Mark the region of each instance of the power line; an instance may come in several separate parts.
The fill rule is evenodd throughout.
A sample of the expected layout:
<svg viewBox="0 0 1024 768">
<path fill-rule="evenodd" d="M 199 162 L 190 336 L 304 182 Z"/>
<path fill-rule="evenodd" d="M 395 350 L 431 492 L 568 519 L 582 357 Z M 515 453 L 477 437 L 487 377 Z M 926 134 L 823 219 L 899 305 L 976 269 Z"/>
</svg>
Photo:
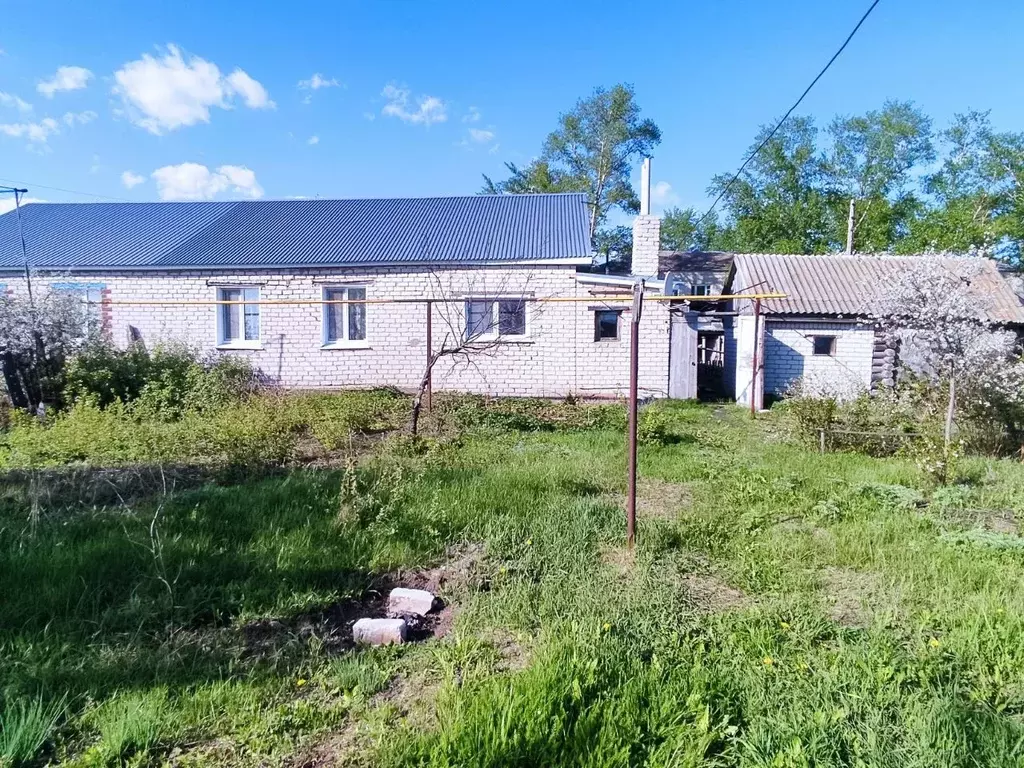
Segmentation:
<svg viewBox="0 0 1024 768">
<path fill-rule="evenodd" d="M 13 184 L 19 184 L 24 187 L 45 189 L 62 192 L 69 194 L 79 195 L 120 202 L 133 202 L 125 199 L 88 192 L 79 191 L 40 184 L 34 184 L 26 182 L 22 182 L 4 178 L 0 178 L 1 181 Z"/>
<path fill-rule="evenodd" d="M 842 53 L 880 1 L 874 0 L 846 38 L 842 44 L 795 102 L 773 128 L 768 135 L 744 161 L 738 170 L 721 191 L 708 210 L 697 222 L 695 226 L 702 224 L 711 214 L 717 205 L 738 179 L 749 163 L 767 144 L 831 66 Z"/>
</svg>

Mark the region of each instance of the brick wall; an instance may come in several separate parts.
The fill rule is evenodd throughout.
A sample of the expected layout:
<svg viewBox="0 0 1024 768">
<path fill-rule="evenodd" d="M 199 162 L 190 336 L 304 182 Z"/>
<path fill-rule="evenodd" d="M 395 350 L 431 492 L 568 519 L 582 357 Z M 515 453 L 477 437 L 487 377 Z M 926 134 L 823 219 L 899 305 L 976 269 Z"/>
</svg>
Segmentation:
<svg viewBox="0 0 1024 768">
<path fill-rule="evenodd" d="M 631 272 L 635 275 L 647 277 L 657 275 L 659 270 L 660 235 L 661 219 L 655 215 L 637 215 L 634 221 L 632 232 L 632 265 Z"/>
<path fill-rule="evenodd" d="M 289 388 L 343 388 L 391 385 L 410 390 L 418 385 L 426 357 L 426 308 L 424 303 L 374 304 L 366 305 L 366 342 L 362 348 L 328 349 L 323 347 L 323 308 L 318 304 L 260 306 L 260 341 L 257 349 L 218 349 L 217 305 L 134 305 L 121 302 L 215 302 L 219 286 L 258 286 L 261 300 L 321 300 L 324 285 L 365 284 L 367 298 L 456 298 L 454 303 L 434 305 L 432 325 L 435 349 L 447 334 L 463 333 L 462 302 L 469 296 L 589 297 L 591 288 L 577 283 L 573 266 L 539 266 L 531 267 L 460 267 L 433 271 L 423 268 L 282 270 L 96 273 L 76 278 L 104 284 L 103 329 L 116 344 L 124 346 L 134 336 L 150 346 L 164 342 L 184 342 L 207 352 L 246 356 L 272 381 Z M 619 341 L 594 341 L 594 309 L 606 305 L 596 296 L 593 302 L 528 303 L 528 339 L 463 359 L 444 359 L 434 368 L 434 388 L 513 396 L 622 395 L 628 388 L 629 311 L 622 313 Z M 645 308 L 641 328 L 640 389 L 648 396 L 665 396 L 668 384 L 668 307 L 651 302 Z M 1 280 L 16 292 L 24 290 L 24 282 L 13 277 Z M 50 282 L 66 282 L 67 278 L 54 277 Z"/>
<path fill-rule="evenodd" d="M 870 387 L 874 341 L 874 329 L 849 322 L 803 322 L 773 321 L 768 319 L 765 336 L 765 391 L 781 395 L 796 379 L 804 379 L 813 389 L 841 396 L 853 395 Z M 813 336 L 835 336 L 835 351 L 833 356 L 813 354 Z"/>
</svg>

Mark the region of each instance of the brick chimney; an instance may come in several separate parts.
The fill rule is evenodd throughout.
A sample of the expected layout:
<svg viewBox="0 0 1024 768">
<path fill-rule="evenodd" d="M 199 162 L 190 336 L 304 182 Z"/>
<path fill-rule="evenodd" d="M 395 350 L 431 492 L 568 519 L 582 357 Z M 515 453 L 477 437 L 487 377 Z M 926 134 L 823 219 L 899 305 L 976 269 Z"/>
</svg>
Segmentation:
<svg viewBox="0 0 1024 768">
<path fill-rule="evenodd" d="M 633 224 L 632 274 L 646 277 L 657 276 L 660 245 L 660 235 L 661 219 L 650 212 L 650 191 L 651 158 L 644 158 L 641 169 L 640 212 Z"/>
</svg>

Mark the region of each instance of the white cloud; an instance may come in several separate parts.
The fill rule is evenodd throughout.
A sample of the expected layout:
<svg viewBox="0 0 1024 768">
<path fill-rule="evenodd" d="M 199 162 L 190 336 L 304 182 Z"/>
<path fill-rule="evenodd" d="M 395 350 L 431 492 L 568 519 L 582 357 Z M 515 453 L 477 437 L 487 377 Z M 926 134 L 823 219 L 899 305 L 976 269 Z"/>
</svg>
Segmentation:
<svg viewBox="0 0 1024 768">
<path fill-rule="evenodd" d="M 322 88 L 335 87 L 339 87 L 341 84 L 337 79 L 324 77 L 321 73 L 314 73 L 308 80 L 300 80 L 297 85 L 299 89 L 308 90 L 317 90 Z"/>
<path fill-rule="evenodd" d="M 470 106 L 468 112 L 462 118 L 462 122 L 478 122 L 481 118 L 481 113 L 478 108 L 474 106 Z"/>
<path fill-rule="evenodd" d="M 446 106 L 442 100 L 433 96 L 421 96 L 416 99 L 416 105 L 415 109 L 410 109 L 411 91 L 405 87 L 389 84 L 383 90 L 381 94 L 387 102 L 382 110 L 382 114 L 393 117 L 412 124 L 421 124 L 427 126 L 447 120 L 447 111 Z"/>
<path fill-rule="evenodd" d="M 312 135 L 306 141 L 307 145 L 316 145 L 321 141 L 317 135 Z"/>
<path fill-rule="evenodd" d="M 60 66 L 50 79 L 42 81 L 37 85 L 37 91 L 48 98 L 52 98 L 56 92 L 78 90 L 86 87 L 93 74 L 90 70 L 77 66 Z"/>
<path fill-rule="evenodd" d="M 160 200 L 209 200 L 224 192 L 228 192 L 239 197 L 258 198 L 264 194 L 264 190 L 258 183 L 254 172 L 243 166 L 222 165 L 214 171 L 201 164 L 185 162 L 178 165 L 164 166 L 154 171 L 151 176 L 156 182 Z"/>
<path fill-rule="evenodd" d="M 271 108 L 275 106 L 265 88 L 240 68 L 224 78 L 217 66 L 197 56 L 190 56 L 186 61 L 178 47 L 171 43 L 163 57 L 158 59 L 146 53 L 138 60 L 128 62 L 113 75 L 116 82 L 113 92 L 123 101 L 125 111 L 134 123 L 157 135 L 186 126 L 209 121 L 211 108 L 230 109 L 233 96 L 239 95 L 249 108 Z"/>
<path fill-rule="evenodd" d="M 130 189 L 145 182 L 145 177 L 130 170 L 127 170 L 121 173 L 121 183 L 128 189 Z"/>
<path fill-rule="evenodd" d="M 14 210 L 15 206 L 15 200 L 13 195 L 2 195 L 0 198 L 0 215 L 8 212 Z M 20 198 L 20 205 L 23 206 L 30 203 L 43 203 L 48 202 L 42 199 L 27 197 Z"/>
<path fill-rule="evenodd" d="M 0 133 L 15 138 L 25 138 L 31 143 L 46 143 L 49 137 L 60 132 L 59 123 L 51 117 L 47 117 L 37 122 L 27 123 L 0 124 Z"/>
<path fill-rule="evenodd" d="M 0 106 L 17 108 L 20 112 L 24 113 L 31 112 L 33 108 L 31 104 L 15 95 L 0 91 Z"/>
<path fill-rule="evenodd" d="M 271 100 L 265 87 L 242 70 L 237 68 L 227 78 L 227 82 L 233 91 L 242 97 L 246 106 L 255 109 L 276 109 L 276 104 Z"/>
<path fill-rule="evenodd" d="M 93 121 L 98 117 L 97 113 L 91 110 L 87 110 L 82 112 L 76 113 L 68 112 L 63 115 L 62 120 L 67 126 L 71 127 L 77 124 L 83 125 Z"/>
<path fill-rule="evenodd" d="M 495 134 L 493 131 L 489 130 L 470 128 L 468 132 L 471 141 L 480 144 L 485 144 L 490 142 L 495 138 Z"/>
<path fill-rule="evenodd" d="M 660 181 L 651 186 L 651 199 L 652 205 L 661 208 L 665 208 L 669 206 L 678 205 L 680 199 L 668 182 Z"/>
<path fill-rule="evenodd" d="M 489 154 L 495 154 L 499 151 L 500 147 L 500 143 L 495 143 L 488 151 Z"/>
</svg>

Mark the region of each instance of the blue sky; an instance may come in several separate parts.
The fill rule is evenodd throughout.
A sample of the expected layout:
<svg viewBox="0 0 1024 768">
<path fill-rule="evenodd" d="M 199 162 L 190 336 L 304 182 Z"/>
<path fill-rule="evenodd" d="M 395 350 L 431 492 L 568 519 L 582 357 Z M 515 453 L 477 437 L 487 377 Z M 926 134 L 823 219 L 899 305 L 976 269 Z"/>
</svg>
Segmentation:
<svg viewBox="0 0 1024 768">
<path fill-rule="evenodd" d="M 6 3 L 0 35 L 0 178 L 31 187 L 30 197 L 53 201 L 94 199 L 43 187 L 58 187 L 128 200 L 300 196 L 357 197 L 468 194 L 480 190 L 482 173 L 502 176 L 502 161 L 528 162 L 562 113 L 598 85 L 632 82 L 643 110 L 664 132 L 653 163 L 657 205 L 707 205 L 706 185 L 714 173 L 735 170 L 758 127 L 781 114 L 826 61 L 867 6 L 866 0 L 795 0 L 779 3 L 733 0 L 632 5 L 594 2 L 324 3 L 147 3 L 94 1 L 87 3 Z M 855 113 L 880 106 L 887 98 L 912 99 L 942 126 L 957 110 L 990 109 L 997 128 L 1024 131 L 1022 88 L 1024 3 L 997 0 L 978 4 L 952 0 L 884 0 L 800 110 L 825 124 L 836 112 Z"/>
</svg>

